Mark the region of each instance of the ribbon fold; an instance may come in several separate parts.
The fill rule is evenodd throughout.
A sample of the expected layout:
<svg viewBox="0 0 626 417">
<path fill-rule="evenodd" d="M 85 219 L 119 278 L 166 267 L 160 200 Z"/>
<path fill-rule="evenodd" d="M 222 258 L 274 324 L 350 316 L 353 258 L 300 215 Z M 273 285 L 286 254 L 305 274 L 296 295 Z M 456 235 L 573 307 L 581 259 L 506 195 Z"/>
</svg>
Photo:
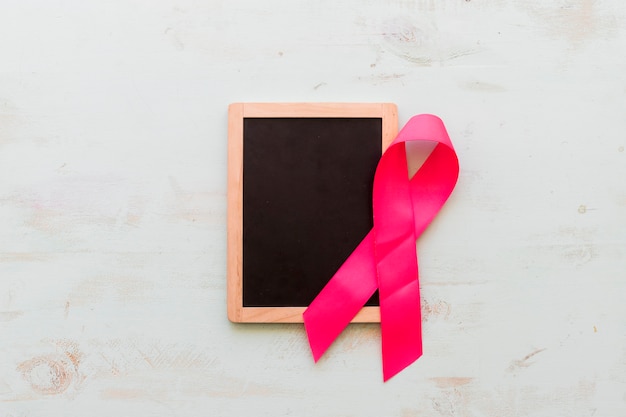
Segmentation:
<svg viewBox="0 0 626 417">
<path fill-rule="evenodd" d="M 453 190 L 458 178 L 459 168 L 457 156 L 443 123 L 436 115 L 423 114 L 412 117 L 381 157 L 376 170 L 373 188 L 373 228 L 366 236 L 305 311 L 303 318 L 312 353 L 316 362 L 351 321 L 377 289 L 379 290 L 383 373 L 385 382 L 422 356 L 421 314 L 416 241 L 437 214 Z M 412 141 L 436 142 L 434 149 L 413 177 L 409 179 L 405 144 Z"/>
</svg>

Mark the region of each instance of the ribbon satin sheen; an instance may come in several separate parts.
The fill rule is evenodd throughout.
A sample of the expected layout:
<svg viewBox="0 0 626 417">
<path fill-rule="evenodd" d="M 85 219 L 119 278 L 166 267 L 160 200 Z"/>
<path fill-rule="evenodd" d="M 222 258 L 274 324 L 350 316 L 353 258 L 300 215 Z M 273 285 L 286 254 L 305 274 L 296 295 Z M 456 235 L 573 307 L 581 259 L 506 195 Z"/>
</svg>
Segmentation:
<svg viewBox="0 0 626 417">
<path fill-rule="evenodd" d="M 458 160 L 452 144 L 441 119 L 433 115 L 423 114 L 412 117 L 381 157 L 376 170 L 373 188 L 373 228 L 366 236 L 305 311 L 303 318 L 311 349 L 316 362 L 351 321 L 377 289 L 379 290 L 383 372 L 385 382 L 422 356 L 421 313 L 416 247 L 416 240 L 431 222 L 450 195 L 457 181 L 459 170 Z M 434 149 L 413 177 L 409 180 L 405 144 L 412 141 L 436 142 Z"/>
</svg>

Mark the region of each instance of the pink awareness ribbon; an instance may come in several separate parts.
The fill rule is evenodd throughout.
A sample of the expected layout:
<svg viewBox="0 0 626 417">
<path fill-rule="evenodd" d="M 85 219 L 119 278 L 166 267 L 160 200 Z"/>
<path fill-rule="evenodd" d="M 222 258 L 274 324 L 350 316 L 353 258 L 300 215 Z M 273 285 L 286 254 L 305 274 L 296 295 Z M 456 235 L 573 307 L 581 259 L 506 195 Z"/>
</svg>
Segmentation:
<svg viewBox="0 0 626 417">
<path fill-rule="evenodd" d="M 381 157 L 376 170 L 373 188 L 373 228 L 366 236 L 304 312 L 303 318 L 314 360 L 318 360 L 374 293 L 379 289 L 383 376 L 385 382 L 418 359 L 422 354 L 420 291 L 418 276 L 416 241 L 445 203 L 455 186 L 459 171 L 458 159 L 443 123 L 436 115 L 423 114 L 412 117 Z M 436 142 L 434 149 L 413 177 L 409 179 L 405 143 L 412 141 Z"/>
</svg>

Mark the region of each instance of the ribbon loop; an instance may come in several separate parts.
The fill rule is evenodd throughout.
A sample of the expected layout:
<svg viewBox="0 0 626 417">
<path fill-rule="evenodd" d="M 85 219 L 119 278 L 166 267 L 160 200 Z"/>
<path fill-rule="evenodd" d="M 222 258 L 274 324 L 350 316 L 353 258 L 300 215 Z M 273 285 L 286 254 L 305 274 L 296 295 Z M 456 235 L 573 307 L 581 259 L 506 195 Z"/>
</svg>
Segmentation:
<svg viewBox="0 0 626 417">
<path fill-rule="evenodd" d="M 437 116 L 425 114 L 412 117 L 381 158 L 376 170 L 373 189 L 373 199 L 374 227 L 339 269 L 303 314 L 303 318 L 315 362 L 319 359 L 377 289 L 380 295 L 381 330 L 384 381 L 388 380 L 420 357 L 422 353 L 420 294 L 416 248 L 416 240 L 435 217 L 453 190 L 458 177 L 459 167 L 456 154 L 442 121 Z M 405 144 L 410 141 L 425 141 L 436 142 L 436 146 L 413 177 L 409 180 Z"/>
</svg>

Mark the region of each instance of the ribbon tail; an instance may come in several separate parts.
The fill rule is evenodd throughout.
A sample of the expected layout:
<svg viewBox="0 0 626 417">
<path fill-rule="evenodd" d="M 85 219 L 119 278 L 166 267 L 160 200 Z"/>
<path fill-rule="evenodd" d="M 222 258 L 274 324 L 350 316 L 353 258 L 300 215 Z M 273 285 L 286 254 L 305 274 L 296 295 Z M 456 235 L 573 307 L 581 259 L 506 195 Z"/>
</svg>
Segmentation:
<svg viewBox="0 0 626 417">
<path fill-rule="evenodd" d="M 417 258 L 415 252 L 415 240 L 409 238 L 399 245 L 393 255 L 403 258 L 400 269 L 397 261 L 393 267 L 394 259 L 386 260 L 379 265 L 379 273 L 383 276 L 389 272 L 394 274 L 397 279 L 399 275 L 404 277 L 405 285 L 388 295 L 383 282 L 380 289 L 381 299 L 380 305 L 381 311 L 381 335 L 383 370 L 383 380 L 387 381 L 417 360 L 423 354 L 422 341 L 422 328 L 419 281 L 417 275 Z"/>
<path fill-rule="evenodd" d="M 352 320 L 377 289 L 376 265 L 374 255 L 374 243 L 373 232 L 371 230 L 302 315 L 311 350 L 315 361 L 317 362 L 338 336 Z"/>
</svg>

